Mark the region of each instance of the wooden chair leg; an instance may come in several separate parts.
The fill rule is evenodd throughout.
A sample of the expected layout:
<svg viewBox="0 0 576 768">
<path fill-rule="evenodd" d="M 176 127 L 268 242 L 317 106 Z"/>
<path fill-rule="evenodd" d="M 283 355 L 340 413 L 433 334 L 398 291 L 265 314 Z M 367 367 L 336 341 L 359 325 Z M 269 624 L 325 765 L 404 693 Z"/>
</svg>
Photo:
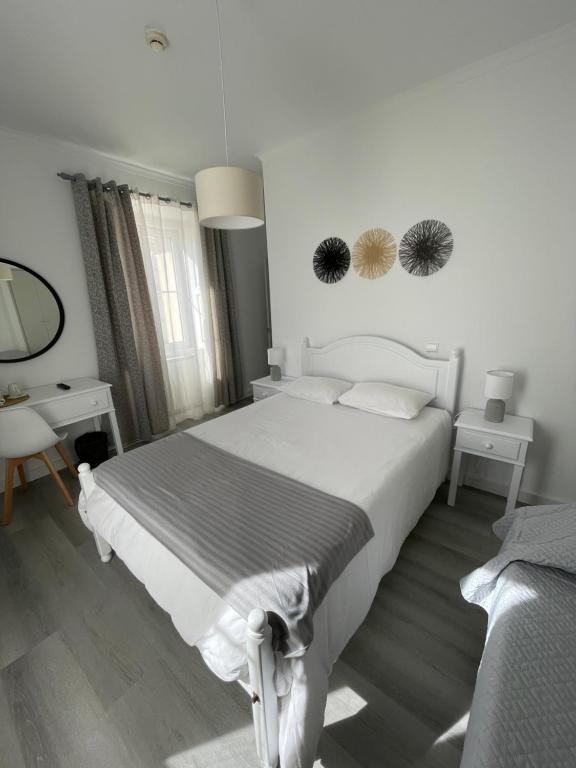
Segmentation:
<svg viewBox="0 0 576 768">
<path fill-rule="evenodd" d="M 57 484 L 68 505 L 73 507 L 73 501 L 70 495 L 59 474 L 51 461 L 49 456 L 46 451 L 42 451 L 39 455 L 47 466 L 53 478 Z"/>
<path fill-rule="evenodd" d="M 71 474 L 74 478 L 78 478 L 78 473 L 67 452 L 64 446 L 63 442 L 59 442 L 54 446 L 62 458 Z"/>
<path fill-rule="evenodd" d="M 19 477 L 22 490 L 27 490 L 27 480 L 25 472 L 24 463 L 22 462 L 17 465 L 17 469 Z"/>
<path fill-rule="evenodd" d="M 12 519 L 13 480 L 14 470 L 16 465 L 14 459 L 6 459 L 6 476 L 4 496 L 4 505 L 3 516 L 0 524 L 3 526 L 9 525 Z"/>
</svg>

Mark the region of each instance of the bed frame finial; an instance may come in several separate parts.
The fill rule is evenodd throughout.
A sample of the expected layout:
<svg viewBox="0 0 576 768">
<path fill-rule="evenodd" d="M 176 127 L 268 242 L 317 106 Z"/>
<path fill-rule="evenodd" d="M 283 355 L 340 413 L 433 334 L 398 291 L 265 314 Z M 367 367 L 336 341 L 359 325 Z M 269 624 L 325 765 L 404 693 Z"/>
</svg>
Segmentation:
<svg viewBox="0 0 576 768">
<path fill-rule="evenodd" d="M 86 499 L 91 492 L 95 484 L 91 469 L 90 464 L 86 463 L 81 463 L 78 467 L 78 477 L 82 491 Z"/>
<path fill-rule="evenodd" d="M 78 477 L 82 492 L 78 504 L 78 510 L 82 520 L 88 529 L 93 533 L 98 553 L 102 562 L 106 563 L 110 561 L 112 557 L 112 549 L 108 543 L 92 528 L 87 513 L 87 499 L 94 489 L 96 484 L 90 465 L 87 463 L 81 463 L 78 467 Z"/>
</svg>

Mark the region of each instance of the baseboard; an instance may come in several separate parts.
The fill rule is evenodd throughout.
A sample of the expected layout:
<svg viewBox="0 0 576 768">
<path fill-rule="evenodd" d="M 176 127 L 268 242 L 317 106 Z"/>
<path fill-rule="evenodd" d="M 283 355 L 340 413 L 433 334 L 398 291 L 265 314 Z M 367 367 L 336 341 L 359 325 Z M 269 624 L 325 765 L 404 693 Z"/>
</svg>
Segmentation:
<svg viewBox="0 0 576 768">
<path fill-rule="evenodd" d="M 45 464 L 38 460 L 32 459 L 26 462 L 25 467 L 27 481 L 31 482 L 49 474 L 49 472 Z M 5 488 L 5 468 L 4 461 L 0 461 L 0 492 L 3 492 Z M 65 469 L 65 464 L 59 456 L 56 458 L 51 452 L 50 457 L 56 469 L 59 470 Z M 14 472 L 14 488 L 20 485 L 18 473 Z"/>
<path fill-rule="evenodd" d="M 509 488 L 507 484 L 502 482 L 466 472 L 464 481 L 465 485 L 501 496 L 507 497 Z M 529 505 L 535 505 L 558 504 L 565 503 L 563 500 L 542 496 L 529 491 L 521 490 L 518 497 L 519 502 Z"/>
</svg>

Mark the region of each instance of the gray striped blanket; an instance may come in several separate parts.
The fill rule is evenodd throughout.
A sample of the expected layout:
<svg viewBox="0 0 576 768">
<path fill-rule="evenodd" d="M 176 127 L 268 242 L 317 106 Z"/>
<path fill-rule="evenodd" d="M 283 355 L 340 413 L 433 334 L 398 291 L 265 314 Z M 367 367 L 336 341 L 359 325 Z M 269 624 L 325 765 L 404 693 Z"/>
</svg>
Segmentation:
<svg viewBox="0 0 576 768">
<path fill-rule="evenodd" d="M 366 513 L 355 505 L 233 455 L 185 433 L 179 433 L 105 462 L 95 470 L 95 482 L 245 619 L 254 607 L 263 607 L 281 629 L 280 649 L 288 656 L 298 656 L 305 652 L 313 637 L 313 616 L 332 584 L 350 561 L 375 534 Z"/>
</svg>

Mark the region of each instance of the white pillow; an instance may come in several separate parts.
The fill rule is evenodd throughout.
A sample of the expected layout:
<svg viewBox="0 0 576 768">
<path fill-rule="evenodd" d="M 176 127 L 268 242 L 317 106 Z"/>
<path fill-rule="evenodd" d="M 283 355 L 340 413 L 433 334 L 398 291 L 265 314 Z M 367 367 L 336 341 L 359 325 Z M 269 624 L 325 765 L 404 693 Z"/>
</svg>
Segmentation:
<svg viewBox="0 0 576 768">
<path fill-rule="evenodd" d="M 339 402 L 344 405 L 383 415 L 406 419 L 414 419 L 424 407 L 433 399 L 433 395 L 421 391 L 385 383 L 359 383 L 339 397 Z"/>
<path fill-rule="evenodd" d="M 282 391 L 292 397 L 303 399 L 326 404 L 333 404 L 337 402 L 340 396 L 353 386 L 351 382 L 345 381 L 339 379 L 331 378 L 308 376 L 303 376 L 283 387 Z"/>
</svg>

